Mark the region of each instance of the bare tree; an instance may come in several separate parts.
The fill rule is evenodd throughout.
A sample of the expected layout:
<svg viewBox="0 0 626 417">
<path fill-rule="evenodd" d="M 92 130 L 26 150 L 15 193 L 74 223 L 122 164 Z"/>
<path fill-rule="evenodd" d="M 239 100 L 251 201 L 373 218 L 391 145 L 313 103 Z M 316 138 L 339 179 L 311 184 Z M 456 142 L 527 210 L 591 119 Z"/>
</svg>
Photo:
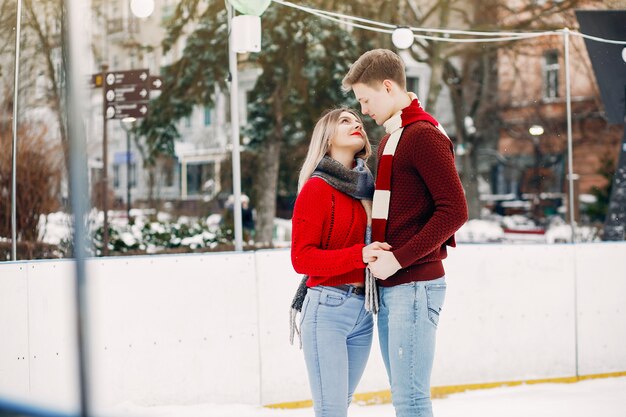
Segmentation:
<svg viewBox="0 0 626 417">
<path fill-rule="evenodd" d="M 0 56 L 12 51 L 14 47 L 15 35 L 16 11 L 16 2 L 13 0 L 0 0 Z"/>
<path fill-rule="evenodd" d="M 425 103 L 430 111 L 434 111 L 444 86 L 449 88 L 453 112 L 456 142 L 463 145 L 464 152 L 461 158 L 461 176 L 469 204 L 470 218 L 477 218 L 480 213 L 477 170 L 479 147 L 495 148 L 499 135 L 500 121 L 498 115 L 498 79 L 497 64 L 499 51 L 503 49 L 515 51 L 515 44 L 510 42 L 484 43 L 457 43 L 428 40 L 417 41 L 410 51 L 415 60 L 428 64 L 432 71 Z M 513 3 L 505 0 L 440 0 L 420 3 L 415 0 L 404 0 L 394 8 L 396 12 L 392 22 L 420 27 L 455 28 L 495 31 L 546 30 L 561 28 L 567 23 L 574 27 L 573 9 L 584 5 L 601 5 L 602 1 L 592 0 L 536 1 L 525 0 Z M 428 35 L 442 36 L 435 32 Z"/>
<path fill-rule="evenodd" d="M 60 185 L 60 169 L 55 153 L 55 146 L 46 141 L 46 126 L 29 125 L 19 127 L 19 137 L 16 169 L 21 174 L 17 176 L 17 200 L 16 204 L 18 240 L 33 242 L 37 240 L 39 232 L 39 219 L 41 214 L 47 214 L 54 211 L 58 208 L 58 201 L 57 197 Z M 0 152 L 0 198 L 5 201 L 9 201 L 12 183 L 12 173 L 11 152 Z M 0 213 L 0 236 L 11 236 L 11 204 L 3 204 Z M 0 131 L 0 149 L 10 149 L 12 137 L 9 131 Z"/>
<path fill-rule="evenodd" d="M 47 81 L 45 101 L 44 105 L 48 106 L 54 113 L 58 126 L 58 133 L 66 167 L 69 167 L 69 147 L 63 108 L 63 95 L 64 75 L 61 50 L 62 36 L 62 14 L 63 4 L 61 0 L 23 0 L 23 9 L 24 13 L 23 22 L 25 30 L 24 39 L 25 58 L 27 61 L 25 67 L 26 71 L 32 71 L 25 76 L 37 77 L 42 73 Z M 39 102 L 38 107 L 43 103 Z"/>
</svg>

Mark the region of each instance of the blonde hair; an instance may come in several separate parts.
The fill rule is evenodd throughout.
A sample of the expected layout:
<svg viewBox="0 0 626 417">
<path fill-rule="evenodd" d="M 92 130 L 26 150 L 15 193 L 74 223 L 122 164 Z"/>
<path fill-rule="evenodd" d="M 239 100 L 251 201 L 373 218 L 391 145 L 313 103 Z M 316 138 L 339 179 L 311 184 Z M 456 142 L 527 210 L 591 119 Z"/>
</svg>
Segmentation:
<svg viewBox="0 0 626 417">
<path fill-rule="evenodd" d="M 372 87 L 377 82 L 381 82 L 387 79 L 391 80 L 397 83 L 402 89 L 406 89 L 406 78 L 404 64 L 400 57 L 395 53 L 387 49 L 374 49 L 363 54 L 353 63 L 348 72 L 342 81 L 342 86 L 345 91 L 351 91 L 353 84 L 362 83 Z"/>
<path fill-rule="evenodd" d="M 331 110 L 325 112 L 315 125 L 308 150 L 307 155 L 300 171 L 298 185 L 298 194 L 306 182 L 311 176 L 319 163 L 328 152 L 331 139 L 335 136 L 341 113 L 347 112 L 355 116 L 360 123 L 363 124 L 361 119 L 357 112 L 348 108 L 340 108 Z M 371 154 L 371 146 L 365 130 L 363 130 L 365 145 L 359 152 L 355 154 L 355 158 L 360 158 L 366 161 Z"/>
</svg>

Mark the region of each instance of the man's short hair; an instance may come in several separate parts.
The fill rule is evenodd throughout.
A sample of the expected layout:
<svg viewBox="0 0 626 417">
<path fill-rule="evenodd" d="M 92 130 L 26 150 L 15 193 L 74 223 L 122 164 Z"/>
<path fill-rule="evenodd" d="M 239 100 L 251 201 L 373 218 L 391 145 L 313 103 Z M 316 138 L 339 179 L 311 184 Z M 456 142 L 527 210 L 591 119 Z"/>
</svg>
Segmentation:
<svg viewBox="0 0 626 417">
<path fill-rule="evenodd" d="M 363 54 L 353 63 L 348 72 L 342 81 L 342 86 L 345 91 L 351 91 L 353 84 L 362 83 L 372 87 L 375 82 L 381 82 L 387 79 L 391 80 L 397 83 L 401 88 L 406 89 L 406 79 L 403 60 L 395 53 L 386 49 L 374 49 Z"/>
</svg>

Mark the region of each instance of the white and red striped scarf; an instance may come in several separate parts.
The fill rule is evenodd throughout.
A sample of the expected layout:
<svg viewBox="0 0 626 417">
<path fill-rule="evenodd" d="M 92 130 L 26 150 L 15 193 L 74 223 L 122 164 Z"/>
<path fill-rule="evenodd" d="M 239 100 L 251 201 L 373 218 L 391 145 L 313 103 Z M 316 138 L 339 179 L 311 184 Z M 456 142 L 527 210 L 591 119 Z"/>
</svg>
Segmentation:
<svg viewBox="0 0 626 417">
<path fill-rule="evenodd" d="M 373 200 L 372 217 L 372 241 L 384 242 L 386 240 L 385 236 L 386 226 L 388 218 L 391 193 L 391 182 L 393 158 L 402 135 L 405 126 L 418 121 L 427 121 L 439 129 L 442 133 L 448 137 L 445 131 L 435 118 L 433 117 L 423 109 L 416 95 L 409 92 L 409 95 L 412 100 L 410 105 L 395 114 L 383 124 L 389 137 L 378 163 L 377 176 Z"/>
</svg>

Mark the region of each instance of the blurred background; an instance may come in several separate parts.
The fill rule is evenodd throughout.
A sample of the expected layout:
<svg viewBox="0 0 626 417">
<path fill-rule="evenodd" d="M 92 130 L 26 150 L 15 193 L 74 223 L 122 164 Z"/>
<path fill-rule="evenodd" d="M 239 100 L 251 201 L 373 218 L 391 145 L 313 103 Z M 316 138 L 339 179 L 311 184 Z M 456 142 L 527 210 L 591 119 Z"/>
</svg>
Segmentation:
<svg viewBox="0 0 626 417">
<path fill-rule="evenodd" d="M 260 52 L 237 53 L 243 233 L 246 248 L 288 245 L 297 178 L 313 125 L 324 109 L 342 105 L 356 106 L 353 98 L 340 91 L 340 82 L 352 61 L 368 49 L 381 47 L 399 51 L 406 65 L 408 87 L 441 122 L 455 143 L 458 169 L 466 191 L 471 221 L 458 233 L 460 242 L 571 242 L 568 196 L 572 193 L 576 241 L 602 240 L 612 184 L 622 140 L 623 124 L 610 124 L 583 37 L 570 37 L 574 189 L 568 183 L 565 63 L 562 36 L 556 34 L 495 42 L 465 43 L 430 40 L 426 31 L 407 49 L 396 48 L 389 34 L 366 29 L 379 27 L 309 12 L 274 2 L 263 14 Z M 90 1 L 84 17 L 89 50 L 86 86 L 89 92 L 86 127 L 91 229 L 94 256 L 224 250 L 233 249 L 233 180 L 226 8 L 222 2 L 154 0 L 148 17 L 137 17 L 129 0 Z M 19 259 L 70 257 L 71 228 L 68 213 L 68 137 L 63 98 L 64 79 L 61 2 L 57 0 L 23 0 L 17 124 L 17 241 Z M 489 31 L 518 31 L 537 32 L 579 27 L 576 9 L 606 10 L 624 8 L 624 1 L 427 1 L 401 0 L 376 3 L 354 0 L 349 2 L 311 1 L 308 6 L 395 25 Z M 0 5 L 0 99 L 3 110 L 0 119 L 0 260 L 11 260 L 11 147 L 14 88 L 16 0 L 3 0 Z M 113 114 L 108 115 L 106 148 L 104 142 L 103 65 L 106 73 L 127 74 L 127 81 L 116 80 Z M 375 146 L 384 133 L 366 117 L 368 133 Z M 107 246 L 104 242 L 104 206 L 107 210 Z M 459 34 L 458 39 L 477 38 Z"/>
<path fill-rule="evenodd" d="M 408 87 L 445 128 L 454 143 L 456 163 L 468 201 L 469 221 L 455 234 L 459 245 L 445 262 L 448 286 L 433 377 L 433 395 L 522 383 L 569 382 L 602 378 L 597 385 L 578 384 L 571 390 L 521 391 L 521 401 L 512 407 L 514 396 L 505 395 L 499 412 L 486 401 L 477 406 L 496 415 L 589 415 L 622 416 L 626 367 L 625 253 L 626 199 L 626 0 L 367 0 L 287 2 L 282 0 L 0 0 L 0 415 L 88 415 L 90 395 L 97 413 L 104 415 L 283 415 L 262 407 L 303 407 L 311 404 L 301 352 L 288 344 L 287 309 L 300 278 L 290 264 L 291 221 L 298 176 L 315 122 L 325 109 L 340 106 L 358 107 L 352 95 L 341 92 L 341 81 L 353 61 L 370 48 L 390 48 L 404 60 Z M 390 402 L 387 379 L 376 343 L 356 397 L 358 403 Z M 384 132 L 365 116 L 365 127 L 375 150 Z M 467 412 L 468 403 L 447 402 L 448 416 Z M 74 224 L 74 211 L 85 221 L 86 239 Z M 357 415 L 381 415 L 372 408 Z M 77 210 L 82 197 L 89 208 Z M 554 404 L 571 404 L 565 412 Z"/>
</svg>

